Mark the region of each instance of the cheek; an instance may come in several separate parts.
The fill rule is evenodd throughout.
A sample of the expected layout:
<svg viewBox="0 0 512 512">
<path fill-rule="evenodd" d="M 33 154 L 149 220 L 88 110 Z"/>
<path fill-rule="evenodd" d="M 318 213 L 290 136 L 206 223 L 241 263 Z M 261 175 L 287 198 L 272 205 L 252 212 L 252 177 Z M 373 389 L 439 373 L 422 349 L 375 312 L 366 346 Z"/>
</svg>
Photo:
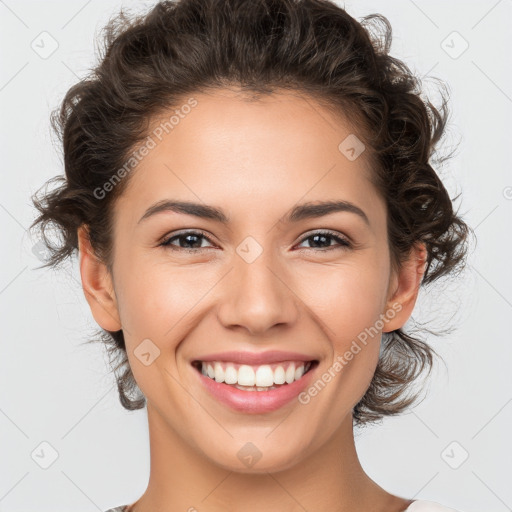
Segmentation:
<svg viewBox="0 0 512 512">
<path fill-rule="evenodd" d="M 212 290 L 223 275 L 203 267 L 190 265 L 182 266 L 164 261 L 151 261 L 147 258 L 134 258 L 127 258 L 124 265 L 119 264 L 119 291 L 118 303 L 122 323 L 127 332 L 126 339 L 132 350 L 144 339 L 150 339 L 159 347 L 162 356 L 169 357 L 198 320 L 198 315 L 204 314 L 204 306 L 207 302 L 208 292 Z"/>
<path fill-rule="evenodd" d="M 119 272 L 120 290 L 118 301 L 129 363 L 137 383 L 148 398 L 153 398 L 160 393 L 165 393 L 165 382 L 173 384 L 173 380 L 167 373 L 174 375 L 176 367 L 175 354 L 181 342 L 186 336 L 194 320 L 194 313 L 201 298 L 207 291 L 193 283 L 197 283 L 191 273 L 155 264 L 137 265 L 133 259 L 132 265 L 125 267 L 124 272 Z"/>
<path fill-rule="evenodd" d="M 363 264 L 347 263 L 342 266 L 325 268 L 319 273 L 309 276 L 301 285 L 307 297 L 307 305 L 319 318 L 329 338 L 336 341 L 335 348 L 345 350 L 345 345 L 373 326 L 379 325 L 380 314 L 384 312 L 388 277 L 385 265 L 376 261 Z"/>
<path fill-rule="evenodd" d="M 127 273 L 119 300 L 121 320 L 130 332 L 139 336 L 160 339 L 167 333 L 178 325 L 180 320 L 199 300 L 201 296 L 201 290 L 195 285 L 192 277 L 185 279 L 180 278 L 182 272 L 155 266 L 150 266 L 146 268 L 141 268 L 138 272 L 134 269 Z"/>
<path fill-rule="evenodd" d="M 382 324 L 381 315 L 385 310 L 388 277 L 386 262 L 375 258 L 371 261 L 360 262 L 327 269 L 324 275 L 316 275 L 316 285 L 308 281 L 304 285 L 308 290 L 308 306 L 315 314 L 330 344 L 331 355 L 325 379 L 329 379 L 333 374 L 331 392 L 338 391 L 332 400 L 347 402 L 340 410 L 353 406 L 363 395 L 372 379 L 379 359 Z"/>
</svg>

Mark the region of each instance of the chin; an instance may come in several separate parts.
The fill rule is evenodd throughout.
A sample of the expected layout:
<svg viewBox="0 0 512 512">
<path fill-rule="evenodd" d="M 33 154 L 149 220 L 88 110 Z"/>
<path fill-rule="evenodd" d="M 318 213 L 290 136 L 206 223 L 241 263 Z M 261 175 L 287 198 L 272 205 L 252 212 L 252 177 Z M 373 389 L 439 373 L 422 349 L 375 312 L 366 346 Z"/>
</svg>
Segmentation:
<svg viewBox="0 0 512 512">
<path fill-rule="evenodd" d="M 266 448 L 258 448 L 258 440 L 253 441 L 255 442 L 235 443 L 228 444 L 225 450 L 213 453 L 210 451 L 203 452 L 214 464 L 224 469 L 235 473 L 246 474 L 260 474 L 275 473 L 286 470 L 300 463 L 300 461 L 305 455 L 303 447 L 298 446 L 296 451 L 289 445 L 272 446 L 272 443 L 266 442 Z M 231 449 L 234 445 L 239 448 Z"/>
</svg>

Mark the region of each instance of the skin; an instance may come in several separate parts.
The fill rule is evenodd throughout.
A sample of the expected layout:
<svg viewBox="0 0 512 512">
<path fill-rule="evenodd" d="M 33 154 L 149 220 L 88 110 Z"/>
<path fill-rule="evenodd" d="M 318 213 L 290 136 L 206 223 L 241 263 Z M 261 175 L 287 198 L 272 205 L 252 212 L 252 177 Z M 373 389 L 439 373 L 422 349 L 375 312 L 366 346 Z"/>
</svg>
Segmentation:
<svg viewBox="0 0 512 512">
<path fill-rule="evenodd" d="M 79 229 L 80 268 L 84 292 L 97 324 L 111 332 L 123 328 L 132 372 L 147 401 L 151 463 L 150 480 L 145 494 L 133 505 L 134 512 L 183 511 L 304 511 L 397 512 L 405 510 L 411 501 L 387 492 L 365 474 L 355 450 L 351 411 L 369 386 L 378 361 L 381 334 L 403 326 L 412 313 L 425 267 L 425 246 L 417 245 L 399 272 L 392 272 L 387 235 L 385 203 L 369 180 L 368 150 L 351 162 L 337 147 L 354 130 L 346 120 L 325 110 L 310 97 L 283 91 L 250 103 L 235 89 L 223 89 L 195 95 L 198 105 L 141 161 L 115 206 L 113 273 L 94 255 L 84 228 Z M 264 351 L 271 348 L 306 353 L 319 360 L 317 375 L 326 372 L 364 330 L 394 306 L 402 308 L 307 405 L 295 400 L 276 411 L 257 415 L 237 412 L 216 401 L 203 388 L 190 363 L 196 356 L 226 350 Z M 293 206 L 307 202 L 344 199 L 355 204 L 367 214 L 369 226 L 354 213 L 342 212 L 289 224 L 281 220 Z M 199 202 L 222 208 L 230 218 L 229 224 L 167 211 L 138 222 L 148 208 L 163 198 Z M 250 264 L 235 251 L 248 235 L 256 239 L 264 252 Z M 161 354 L 146 367 L 133 352 L 145 338 L 157 346 Z M 209 239 L 174 239 L 175 250 L 158 244 L 170 235 L 188 229 L 205 231 Z M 249 440 L 263 454 L 253 467 L 245 467 L 236 454 Z M 332 238 L 316 241 L 310 235 L 325 228 L 354 241 L 349 249 Z"/>
</svg>

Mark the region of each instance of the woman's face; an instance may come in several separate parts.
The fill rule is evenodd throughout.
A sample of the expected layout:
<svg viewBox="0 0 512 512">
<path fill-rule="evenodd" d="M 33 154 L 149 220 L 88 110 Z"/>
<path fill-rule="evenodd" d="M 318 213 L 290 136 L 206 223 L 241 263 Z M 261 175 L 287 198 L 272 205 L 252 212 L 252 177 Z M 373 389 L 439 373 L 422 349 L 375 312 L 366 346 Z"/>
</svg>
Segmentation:
<svg viewBox="0 0 512 512">
<path fill-rule="evenodd" d="M 282 92 L 252 103 L 225 89 L 212 95 L 193 95 L 198 104 L 179 117 L 179 122 L 167 134 L 156 121 L 148 154 L 141 160 L 114 211 L 113 310 L 106 316 L 107 304 L 92 307 L 96 319 L 105 329 L 123 329 L 132 372 L 148 403 L 148 414 L 199 454 L 222 466 L 237 471 L 273 471 L 287 468 L 315 452 L 351 420 L 351 410 L 367 390 L 377 365 L 382 331 L 392 330 L 408 316 L 392 296 L 400 282 L 390 269 L 385 203 L 371 184 L 366 153 L 348 126 L 309 98 Z M 274 390 L 247 391 L 222 383 L 201 374 L 192 362 L 209 359 L 232 364 L 231 374 L 246 362 L 260 378 L 270 375 L 267 367 L 262 370 L 248 356 L 266 354 L 274 350 L 295 354 L 270 354 L 270 370 L 282 366 L 286 378 L 291 361 L 315 360 L 319 363 L 294 384 L 283 384 Z M 168 208 L 150 209 L 164 202 L 196 203 L 197 216 Z M 351 207 L 328 210 L 302 209 L 325 202 L 346 202 Z M 234 376 L 250 379 L 251 371 L 245 368 Z M 261 458 L 253 469 L 245 455 Z M 222 214 L 198 215 L 213 210 Z M 283 380 L 281 369 L 273 375 Z M 217 356 L 222 352 L 240 353 Z"/>
</svg>

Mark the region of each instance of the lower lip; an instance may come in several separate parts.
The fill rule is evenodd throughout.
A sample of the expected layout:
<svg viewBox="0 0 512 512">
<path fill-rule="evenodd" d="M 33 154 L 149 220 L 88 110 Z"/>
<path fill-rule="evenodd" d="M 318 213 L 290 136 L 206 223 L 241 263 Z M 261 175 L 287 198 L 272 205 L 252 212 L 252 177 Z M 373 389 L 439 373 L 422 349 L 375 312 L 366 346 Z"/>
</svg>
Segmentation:
<svg viewBox="0 0 512 512">
<path fill-rule="evenodd" d="M 202 383 L 213 397 L 235 410 L 246 413 L 259 414 L 274 411 L 295 399 L 308 385 L 318 364 L 317 364 L 298 380 L 290 384 L 286 384 L 274 389 L 266 391 L 249 391 L 241 390 L 233 386 L 218 382 L 204 375 L 196 368 L 193 369 L 199 377 Z"/>
</svg>

